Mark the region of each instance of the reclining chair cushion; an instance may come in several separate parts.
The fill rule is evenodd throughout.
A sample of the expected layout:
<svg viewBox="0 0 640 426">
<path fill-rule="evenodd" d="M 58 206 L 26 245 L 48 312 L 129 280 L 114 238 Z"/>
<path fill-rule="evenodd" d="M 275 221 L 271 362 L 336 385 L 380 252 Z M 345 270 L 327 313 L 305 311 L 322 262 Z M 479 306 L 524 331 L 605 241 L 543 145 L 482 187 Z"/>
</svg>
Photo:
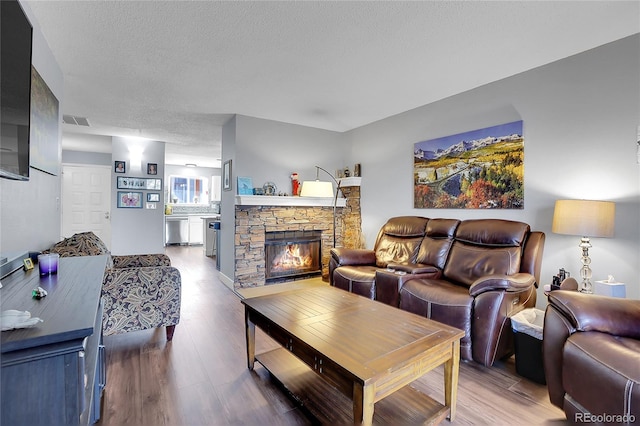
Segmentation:
<svg viewBox="0 0 640 426">
<path fill-rule="evenodd" d="M 375 245 L 376 265 L 383 268 L 390 262 L 399 263 L 414 262 L 418 252 L 418 249 L 424 237 L 428 219 L 419 217 L 405 216 L 407 217 L 397 217 L 389 219 L 380 232 Z"/>
<path fill-rule="evenodd" d="M 599 332 L 579 332 L 573 334 L 568 338 L 564 347 L 562 380 L 567 394 L 571 396 L 569 401 L 565 400 L 565 404 L 578 404 L 582 407 L 589 407 L 591 414 L 604 413 L 623 415 L 630 407 L 632 412 L 640 412 L 640 341 L 629 338 L 623 338 Z M 619 404 L 619 411 L 611 413 L 611 407 Z M 598 392 L 593 390 L 601 388 L 606 383 L 606 392 Z"/>
<path fill-rule="evenodd" d="M 465 359 L 471 359 L 471 323 L 474 299 L 470 296 L 468 288 L 442 280 L 418 279 L 406 281 L 400 291 L 400 308 L 402 309 L 463 330 L 466 334 L 461 340 L 461 353 L 466 354 Z"/>
<path fill-rule="evenodd" d="M 343 266 L 336 269 L 333 275 L 334 286 L 372 299 L 375 299 L 375 278 L 377 267 L 373 266 Z"/>
<path fill-rule="evenodd" d="M 419 248 L 416 260 L 416 263 L 437 266 L 440 270 L 444 269 L 457 227 L 461 221 L 454 219 L 430 219 L 427 225 L 426 234 Z"/>
<path fill-rule="evenodd" d="M 398 263 L 412 262 L 416 257 L 419 247 L 423 237 L 414 238 L 409 240 L 405 238 L 401 239 L 396 239 L 392 237 L 385 237 L 380 241 L 376 251 L 376 265 L 382 268 L 387 267 L 389 262 Z"/>
<path fill-rule="evenodd" d="M 466 244 L 456 241 L 450 251 L 449 260 L 446 265 L 444 271 L 444 276 L 451 280 L 465 285 L 470 286 L 479 278 L 494 274 L 501 275 L 515 275 L 520 269 L 521 247 L 501 247 L 491 248 Z"/>
</svg>

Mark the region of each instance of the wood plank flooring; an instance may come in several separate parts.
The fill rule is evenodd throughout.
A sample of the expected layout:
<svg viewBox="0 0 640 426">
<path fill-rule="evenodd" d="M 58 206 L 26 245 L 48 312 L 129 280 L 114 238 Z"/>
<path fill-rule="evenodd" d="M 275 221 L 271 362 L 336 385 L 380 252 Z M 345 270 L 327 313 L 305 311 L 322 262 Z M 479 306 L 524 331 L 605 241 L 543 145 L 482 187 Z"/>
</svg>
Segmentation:
<svg viewBox="0 0 640 426">
<path fill-rule="evenodd" d="M 182 274 L 182 297 L 181 318 L 172 342 L 166 343 L 164 329 L 139 331 L 105 338 L 107 358 L 107 385 L 104 396 L 101 425 L 171 426 L 192 425 L 304 425 L 314 424 L 286 395 L 258 363 L 253 371 L 247 370 L 244 330 L 244 312 L 239 297 L 219 280 L 214 259 L 204 256 L 202 247 L 170 246 L 165 250 Z M 458 395 L 458 412 L 455 422 L 444 421 L 442 425 L 565 425 L 564 413 L 549 403 L 546 387 L 522 378 L 515 373 L 514 359 L 510 358 L 489 368 L 470 362 L 461 362 Z M 442 403 L 443 370 L 440 366 L 412 384 L 417 389 Z M 280 347 L 258 329 L 256 335 L 256 353 Z"/>
</svg>

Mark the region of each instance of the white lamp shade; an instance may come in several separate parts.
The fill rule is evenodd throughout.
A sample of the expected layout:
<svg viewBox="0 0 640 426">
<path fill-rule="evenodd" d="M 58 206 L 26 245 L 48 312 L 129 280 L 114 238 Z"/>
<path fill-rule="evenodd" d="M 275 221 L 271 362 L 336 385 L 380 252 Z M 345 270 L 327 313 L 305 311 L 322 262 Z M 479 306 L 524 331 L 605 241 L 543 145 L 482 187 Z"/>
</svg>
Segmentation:
<svg viewBox="0 0 640 426">
<path fill-rule="evenodd" d="M 334 195 L 332 182 L 318 181 L 304 181 L 301 188 L 300 196 L 305 197 L 319 197 L 332 198 Z"/>
<path fill-rule="evenodd" d="M 560 234 L 575 235 L 586 237 L 613 237 L 614 231 L 615 203 L 605 201 L 583 200 L 557 200 L 555 204 L 552 228 L 552 232 Z"/>
</svg>

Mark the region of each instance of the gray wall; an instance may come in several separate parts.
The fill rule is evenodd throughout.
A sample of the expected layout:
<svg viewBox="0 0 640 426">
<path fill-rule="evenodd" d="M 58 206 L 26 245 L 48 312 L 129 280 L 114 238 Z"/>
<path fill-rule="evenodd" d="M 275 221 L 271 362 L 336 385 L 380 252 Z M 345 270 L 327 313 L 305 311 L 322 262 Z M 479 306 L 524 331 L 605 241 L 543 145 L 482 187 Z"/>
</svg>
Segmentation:
<svg viewBox="0 0 640 426">
<path fill-rule="evenodd" d="M 238 115 L 223 126 L 222 143 L 222 162 L 232 159 L 232 191 L 222 191 L 221 215 L 222 219 L 220 260 L 225 282 L 229 285 L 233 281 L 234 267 L 234 240 L 235 196 L 237 192 L 237 176 L 252 177 L 253 187 L 262 187 L 265 182 L 274 182 L 279 190 L 291 194 L 291 173 L 297 172 L 300 180 L 315 180 L 316 176 L 315 164 L 331 172 L 350 164 L 343 162 L 348 153 L 348 148 L 344 143 L 343 134 L 324 130 Z M 319 176 L 320 180 L 330 180 L 329 176 L 322 172 Z"/>
<path fill-rule="evenodd" d="M 112 142 L 112 161 L 126 161 L 126 174 L 117 174 L 112 171 L 112 190 L 111 207 L 112 229 L 111 250 L 114 255 L 153 253 L 164 253 L 164 212 L 163 203 L 154 203 L 157 209 L 147 209 L 146 194 L 155 191 L 141 190 L 143 194 L 143 209 L 117 208 L 117 191 L 129 191 L 125 189 L 117 189 L 116 181 L 118 176 L 149 178 L 163 178 L 163 189 L 160 193 L 161 201 L 165 183 L 164 178 L 164 166 L 165 146 L 164 142 L 113 137 Z M 132 164 L 130 160 L 132 146 L 142 148 L 142 159 L 140 164 Z M 146 174 L 147 163 L 154 163 L 158 165 L 157 175 L 151 176 Z"/>
<path fill-rule="evenodd" d="M 61 183 L 60 176 L 53 176 L 31 168 L 29 181 L 23 182 L 0 179 L 0 253 L 5 254 L 44 249 L 59 240 L 61 232 L 60 207 Z M 28 6 L 21 1 L 24 10 L 33 26 L 33 40 L 32 63 L 59 102 L 59 122 L 62 122 L 62 108 L 64 99 L 63 84 L 63 75 L 42 34 L 39 25 Z"/>
<path fill-rule="evenodd" d="M 637 127 L 640 123 L 640 55 L 640 36 L 636 35 L 583 53 L 360 128 L 348 133 L 352 161 L 362 163 L 363 175 L 361 191 L 363 224 L 367 245 L 371 246 L 381 225 L 391 216 L 411 214 L 431 217 L 480 218 L 501 218 L 525 221 L 547 235 L 542 274 L 543 284 L 549 284 L 560 267 L 564 267 L 575 276 L 579 276 L 580 260 L 579 238 L 550 233 L 555 199 L 576 198 L 611 200 L 617 203 L 615 238 L 609 239 L 593 238 L 590 252 L 594 279 L 604 279 L 609 274 L 626 283 L 628 297 L 640 298 L 638 266 L 640 262 L 640 165 L 637 161 Z M 413 208 L 413 143 L 516 120 L 524 120 L 525 156 L 525 210 L 453 210 Z M 540 291 L 539 305 L 546 302 Z"/>
<path fill-rule="evenodd" d="M 233 192 L 223 192 L 222 214 L 222 271 L 229 282 L 233 278 L 233 229 L 235 182 L 236 176 L 251 176 L 256 187 L 267 179 L 287 188 L 289 174 L 297 170 L 302 180 L 315 178 L 314 163 L 332 170 L 356 163 L 362 163 L 361 203 L 366 244 L 371 248 L 379 228 L 389 217 L 399 215 L 420 215 L 430 217 L 481 218 L 500 218 L 524 221 L 547 235 L 538 304 L 542 308 L 547 303 L 541 289 L 562 266 L 578 277 L 580 266 L 579 237 L 552 234 L 551 224 L 555 199 L 578 198 L 610 200 L 617 204 L 615 237 L 610 239 L 594 238 L 590 252 L 594 279 L 602 279 L 611 274 L 627 284 L 627 297 L 640 299 L 640 279 L 637 266 L 640 262 L 640 166 L 637 161 L 637 130 L 640 123 L 640 34 L 565 59 L 341 134 L 240 116 L 227 123 L 223 131 L 223 161 L 233 159 Z M 525 208 L 520 210 L 413 209 L 413 144 L 420 141 L 509 122 L 524 120 L 525 154 Z"/>
</svg>

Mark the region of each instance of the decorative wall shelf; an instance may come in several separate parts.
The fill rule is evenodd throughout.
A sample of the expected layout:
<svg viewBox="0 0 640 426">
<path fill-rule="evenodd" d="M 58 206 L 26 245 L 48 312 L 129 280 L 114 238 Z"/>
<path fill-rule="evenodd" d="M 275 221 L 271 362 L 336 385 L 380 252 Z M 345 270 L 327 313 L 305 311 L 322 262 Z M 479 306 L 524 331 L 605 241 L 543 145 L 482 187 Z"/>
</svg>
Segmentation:
<svg viewBox="0 0 640 426">
<path fill-rule="evenodd" d="M 235 206 L 290 206 L 295 207 L 299 206 L 322 207 L 333 207 L 333 198 L 315 197 L 281 196 L 242 195 L 237 195 L 235 198 Z M 346 198 L 337 198 L 337 207 L 346 207 Z"/>
</svg>

